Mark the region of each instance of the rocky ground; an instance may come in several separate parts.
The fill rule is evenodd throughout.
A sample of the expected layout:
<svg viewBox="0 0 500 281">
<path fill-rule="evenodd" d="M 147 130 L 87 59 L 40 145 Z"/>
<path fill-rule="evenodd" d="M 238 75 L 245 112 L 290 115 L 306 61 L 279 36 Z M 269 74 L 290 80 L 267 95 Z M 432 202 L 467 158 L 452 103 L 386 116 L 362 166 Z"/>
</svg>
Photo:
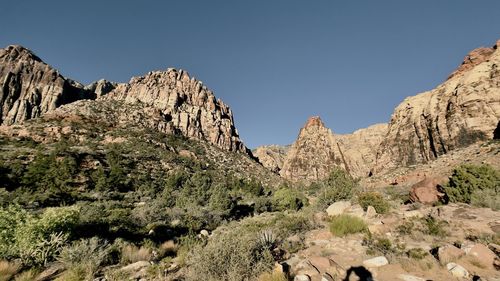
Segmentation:
<svg viewBox="0 0 500 281">
<path fill-rule="evenodd" d="M 402 205 L 385 215 L 364 212 L 356 205 L 343 209 L 346 206 L 335 202 L 336 207 L 327 209 L 331 214 L 346 213 L 361 217 L 367 224 L 370 231 L 378 241 L 390 241 L 390 246 L 382 247 L 375 242 L 368 242 L 365 234 L 355 234 L 344 237 L 335 237 L 328 229 L 328 214 L 320 214 L 324 217 L 319 228 L 309 231 L 305 236 L 306 248 L 293 255 L 286 263 L 290 265 L 296 281 L 303 280 L 380 280 L 389 281 L 403 280 L 407 281 L 430 280 L 500 280 L 498 253 L 499 246 L 487 238 L 500 234 L 500 212 L 484 208 L 474 208 L 464 204 L 432 207 L 424 206 L 418 209 L 413 205 Z M 430 234 L 424 229 L 418 229 L 415 224 L 430 216 L 442 224 L 444 234 Z"/>
</svg>

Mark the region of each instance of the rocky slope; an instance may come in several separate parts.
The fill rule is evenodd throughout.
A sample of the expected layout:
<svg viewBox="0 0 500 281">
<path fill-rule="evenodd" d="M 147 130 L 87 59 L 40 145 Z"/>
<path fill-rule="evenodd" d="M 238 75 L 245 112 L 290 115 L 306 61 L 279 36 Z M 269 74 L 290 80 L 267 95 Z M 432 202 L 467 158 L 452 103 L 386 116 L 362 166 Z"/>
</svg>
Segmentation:
<svg viewBox="0 0 500 281">
<path fill-rule="evenodd" d="M 241 152 L 251 154 L 240 139 L 234 124 L 232 112 L 230 108 L 220 100 L 216 99 L 212 92 L 201 82 L 189 77 L 187 72 L 173 69 L 151 72 L 144 76 L 132 78 L 130 82 L 118 84 L 104 80 L 100 80 L 85 87 L 78 83 L 63 77 L 54 69 L 48 65 L 26 48 L 19 46 L 10 46 L 0 51 L 0 125 L 10 125 L 22 122 L 29 119 L 38 117 L 63 105 L 84 99 L 92 100 L 68 107 L 64 111 L 67 116 L 72 112 L 88 113 L 102 104 L 123 101 L 125 106 L 131 106 L 140 105 L 133 115 L 120 115 L 122 119 L 133 119 L 143 115 L 154 116 L 153 120 L 142 120 L 144 124 L 161 132 L 182 135 L 189 138 L 203 140 L 224 150 Z M 101 118 L 106 119 L 106 112 L 102 112 Z"/>
<path fill-rule="evenodd" d="M 90 91 L 84 90 L 82 85 L 64 77 L 56 70 L 45 63 L 28 49 L 18 45 L 12 45 L 0 50 L 0 124 L 9 125 L 15 123 L 19 123 L 32 118 L 38 117 L 44 113 L 54 109 L 61 105 L 69 103 L 81 99 L 93 98 L 94 94 Z"/>
<path fill-rule="evenodd" d="M 475 142 L 493 138 L 493 133 L 500 119 L 500 70 L 498 66 L 500 62 L 499 40 L 493 48 L 483 48 L 473 51 L 468 55 L 460 68 L 451 75 L 449 79 L 435 89 L 415 96 L 406 98 L 395 110 L 390 121 L 387 135 L 378 150 L 376 164 L 374 171 L 378 172 L 391 170 L 397 167 L 429 162 L 450 151 L 461 147 L 465 147 Z"/>
</svg>

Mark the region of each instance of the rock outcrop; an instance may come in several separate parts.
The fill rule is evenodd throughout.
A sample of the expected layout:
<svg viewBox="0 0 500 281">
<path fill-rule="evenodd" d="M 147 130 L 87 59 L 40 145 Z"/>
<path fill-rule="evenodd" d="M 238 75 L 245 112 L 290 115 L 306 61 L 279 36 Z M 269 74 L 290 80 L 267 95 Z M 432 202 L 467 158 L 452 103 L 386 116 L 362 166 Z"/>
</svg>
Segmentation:
<svg viewBox="0 0 500 281">
<path fill-rule="evenodd" d="M 116 88 L 102 96 L 99 100 L 118 100 L 123 101 L 127 104 L 140 104 L 144 107 L 156 110 L 161 114 L 164 121 L 156 129 L 164 133 L 181 134 L 189 138 L 194 138 L 204 140 L 224 150 L 243 152 L 251 154 L 240 139 L 236 128 L 235 128 L 231 109 L 214 95 L 202 82 L 190 77 L 187 71 L 171 69 L 164 71 L 154 71 L 140 77 L 133 77 L 128 84 L 117 84 Z"/>
<path fill-rule="evenodd" d="M 377 150 L 387 133 L 388 124 L 382 123 L 384 124 L 376 124 L 363 129 L 359 129 L 351 134 L 334 135 L 350 165 L 350 171 L 352 176 L 361 178 L 369 176 L 371 169 L 375 165 Z"/>
<path fill-rule="evenodd" d="M 478 141 L 492 138 L 500 118 L 500 58 L 499 41 L 494 47 L 487 50 L 483 48 L 472 52 L 467 62 L 462 65 L 449 79 L 435 89 L 415 96 L 406 98 L 395 110 L 390 121 L 387 135 L 378 150 L 376 164 L 374 171 L 379 172 L 394 169 L 399 166 L 406 166 L 428 162 L 454 149 L 467 146 Z"/>
<path fill-rule="evenodd" d="M 341 135 L 333 134 L 331 130 L 325 127 L 323 123 L 319 117 L 311 117 L 303 128 L 302 128 L 296 141 L 288 151 L 283 161 L 282 168 L 280 174 L 285 178 L 296 181 L 303 180 L 320 180 L 326 178 L 334 167 L 338 167 L 344 169 L 352 176 L 356 178 L 368 176 L 375 162 L 377 149 L 387 132 L 387 124 L 376 124 L 364 129 L 358 130 L 351 134 L 345 134 Z M 256 151 L 256 155 L 260 158 L 266 159 L 271 158 L 264 166 L 269 167 L 279 167 L 280 154 L 273 154 L 265 147 L 259 151 Z"/>
<path fill-rule="evenodd" d="M 128 106 L 132 108 L 113 111 L 123 113 L 118 118 L 133 119 L 139 116 L 153 118 L 149 120 L 135 120 L 165 133 L 181 135 L 206 141 L 224 150 L 241 152 L 251 154 L 240 139 L 234 124 L 231 109 L 220 100 L 216 99 L 212 92 L 201 82 L 189 77 L 188 73 L 182 70 L 169 69 L 165 71 L 155 71 L 141 77 L 133 77 L 129 83 L 115 83 L 104 80 L 100 80 L 85 87 L 78 83 L 64 77 L 26 48 L 15 45 L 0 50 L 0 125 L 10 125 L 41 116 L 42 114 L 53 111 L 63 105 L 86 99 L 91 99 L 74 106 L 69 106 L 55 114 L 70 116 L 73 113 L 95 115 L 99 111 L 98 107 L 109 108 L 114 101 L 123 102 L 122 106 Z M 128 114 L 135 111 L 134 115 Z"/>
<path fill-rule="evenodd" d="M 349 172 L 349 166 L 345 158 L 339 145 L 330 129 L 326 128 L 320 118 L 316 116 L 310 118 L 301 130 L 297 139 L 292 145 L 285 159 L 280 175 L 287 179 L 294 181 L 306 180 L 307 181 L 313 181 L 327 177 L 331 171 L 333 167 L 341 167 Z"/>
<path fill-rule="evenodd" d="M 9 125 L 22 122 L 29 119 L 38 117 L 44 113 L 65 104 L 81 99 L 93 98 L 95 96 L 92 92 L 84 90 L 82 85 L 64 77 L 56 70 L 45 63 L 38 57 L 29 50 L 19 45 L 12 45 L 0 50 L 0 124 Z"/>
<path fill-rule="evenodd" d="M 253 155 L 258 158 L 259 162 L 265 167 L 270 170 L 276 173 L 279 173 L 283 166 L 284 161 L 287 153 L 290 147 L 289 145 L 285 146 L 273 145 L 262 146 L 258 147 L 252 151 Z"/>
</svg>

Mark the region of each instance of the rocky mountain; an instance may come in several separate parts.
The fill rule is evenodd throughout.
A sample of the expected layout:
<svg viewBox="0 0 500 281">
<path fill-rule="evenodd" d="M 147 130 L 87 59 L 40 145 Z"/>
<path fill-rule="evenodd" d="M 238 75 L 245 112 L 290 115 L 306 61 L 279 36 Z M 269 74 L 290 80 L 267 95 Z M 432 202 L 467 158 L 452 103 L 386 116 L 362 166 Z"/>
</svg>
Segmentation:
<svg viewBox="0 0 500 281">
<path fill-rule="evenodd" d="M 283 166 L 287 153 L 290 148 L 290 145 L 283 146 L 277 145 L 267 145 L 258 147 L 252 151 L 253 155 L 258 158 L 259 162 L 265 167 L 270 170 L 276 173 L 279 173 Z"/>
<path fill-rule="evenodd" d="M 60 106 L 77 100 L 93 98 L 95 95 L 90 91 L 85 90 L 82 85 L 64 77 L 56 70 L 45 63 L 31 51 L 19 45 L 12 45 L 0 50 L 0 124 L 9 125 L 22 122 L 29 119 L 38 117 L 44 113 Z"/>
<path fill-rule="evenodd" d="M 311 181 L 327 177 L 333 166 L 339 166 L 349 171 L 350 167 L 340 147 L 331 130 L 325 127 L 320 117 L 315 116 L 308 119 L 307 123 L 300 131 L 297 139 L 292 145 L 285 158 L 280 174 L 284 178 L 294 181 L 302 180 Z"/>
<path fill-rule="evenodd" d="M 307 180 L 319 180 L 325 178 L 334 167 L 339 167 L 347 171 L 354 177 L 359 178 L 368 176 L 371 168 L 374 166 L 377 149 L 387 132 L 387 124 L 376 124 L 364 129 L 357 130 L 351 134 L 335 134 L 325 126 L 319 117 L 311 117 L 306 124 L 301 130 L 297 139 L 288 151 L 279 150 L 273 147 L 260 147 L 256 149 L 254 154 L 262 162 L 264 166 L 273 170 L 281 170 L 280 175 L 287 179 L 294 181 Z"/>
<path fill-rule="evenodd" d="M 26 120 L 38 117 L 63 105 L 80 100 L 88 99 L 88 101 L 79 103 L 63 110 L 67 116 L 70 112 L 88 113 L 106 103 L 122 101 L 127 105 L 141 105 L 136 107 L 133 116 L 126 112 L 119 118 L 126 119 L 133 119 L 142 116 L 153 116 L 155 118 L 142 120 L 145 125 L 164 133 L 177 134 L 190 138 L 206 141 L 224 150 L 237 152 L 250 153 L 240 139 L 234 124 L 232 112 L 230 108 L 220 100 L 216 99 L 214 95 L 202 82 L 190 77 L 188 73 L 182 70 L 169 69 L 165 71 L 159 71 L 151 72 L 144 76 L 132 78 L 129 83 L 115 83 L 104 80 L 100 80 L 85 87 L 79 83 L 75 82 L 60 75 L 57 70 L 48 65 L 26 48 L 19 46 L 10 46 L 0 51 L 0 124 L 9 125 L 22 122 Z"/>
<path fill-rule="evenodd" d="M 378 172 L 390 170 L 397 167 L 429 162 L 450 151 L 458 148 L 465 147 L 475 142 L 493 138 L 494 132 L 500 119 L 500 49 L 500 40 L 493 48 L 482 48 L 472 51 L 465 59 L 461 66 L 443 83 L 433 90 L 407 98 L 395 109 L 390 121 L 387 135 L 378 150 L 376 164 L 374 171 Z"/>
<path fill-rule="evenodd" d="M 216 99 L 214 95 L 202 82 L 190 77 L 188 73 L 182 70 L 169 69 L 165 71 L 157 71 L 151 72 L 144 76 L 132 78 L 128 84 L 120 84 L 101 99 L 108 100 L 121 100 L 128 104 L 135 104 L 139 103 L 143 106 L 157 112 L 161 115 L 162 122 L 158 123 L 157 130 L 167 133 L 179 133 L 187 137 L 205 140 L 225 150 L 232 151 L 247 152 L 246 147 L 240 139 L 234 124 L 232 112 L 230 108 L 220 100 Z"/>
</svg>

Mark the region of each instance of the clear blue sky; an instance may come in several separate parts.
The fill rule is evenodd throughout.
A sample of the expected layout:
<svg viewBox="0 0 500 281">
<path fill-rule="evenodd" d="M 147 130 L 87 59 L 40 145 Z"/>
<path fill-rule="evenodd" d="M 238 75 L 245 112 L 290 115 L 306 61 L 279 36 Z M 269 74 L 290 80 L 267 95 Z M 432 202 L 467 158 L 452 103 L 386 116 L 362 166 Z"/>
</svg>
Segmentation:
<svg viewBox="0 0 500 281">
<path fill-rule="evenodd" d="M 459 64 L 468 51 L 479 46 L 491 46 L 500 36 L 500 1 L 427 0 L 411 1 L 393 0 L 340 1 L 326 0 L 305 1 L 283 0 L 221 1 L 217 0 L 137 1 L 0 1 L 0 46 L 20 44 L 31 49 L 45 61 L 60 70 L 62 74 L 85 84 L 101 78 L 125 83 L 130 77 L 169 67 L 183 68 L 202 81 L 233 109 L 236 125 L 245 143 L 252 148 L 264 144 L 287 144 L 293 142 L 300 128 L 309 116 L 320 115 L 328 127 L 337 133 L 348 133 L 371 124 L 388 121 L 395 106 L 406 97 L 433 88 L 444 80 Z"/>
</svg>

